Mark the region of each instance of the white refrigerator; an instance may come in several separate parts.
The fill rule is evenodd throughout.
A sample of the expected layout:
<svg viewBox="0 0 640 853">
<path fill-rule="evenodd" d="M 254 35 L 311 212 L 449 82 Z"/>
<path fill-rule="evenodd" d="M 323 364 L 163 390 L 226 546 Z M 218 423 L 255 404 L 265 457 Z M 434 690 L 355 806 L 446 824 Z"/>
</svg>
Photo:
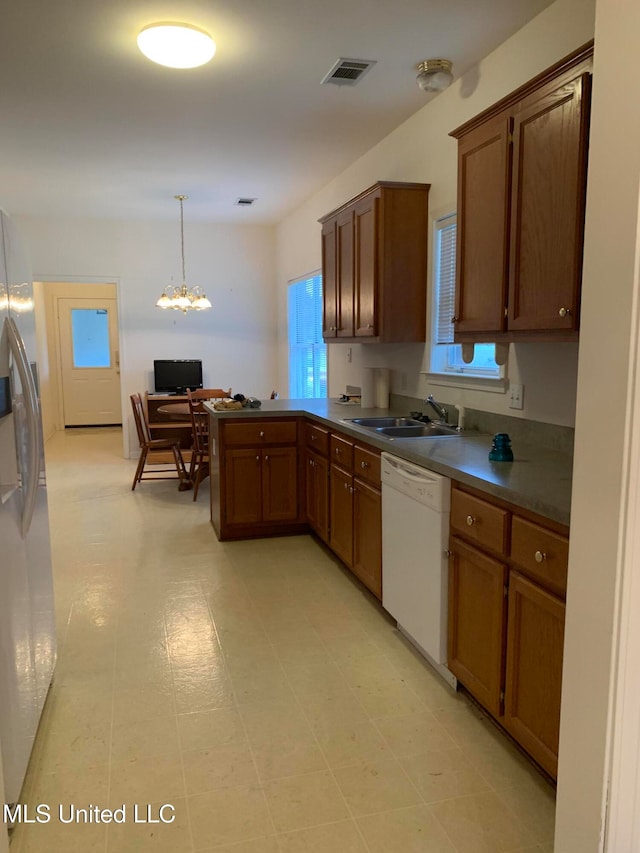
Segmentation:
<svg viewBox="0 0 640 853">
<path fill-rule="evenodd" d="M 0 747 L 5 803 L 18 802 L 41 714 L 54 671 L 56 653 L 52 571 L 42 427 L 39 398 L 33 289 L 28 259 L 15 224 L 0 210 Z"/>
</svg>

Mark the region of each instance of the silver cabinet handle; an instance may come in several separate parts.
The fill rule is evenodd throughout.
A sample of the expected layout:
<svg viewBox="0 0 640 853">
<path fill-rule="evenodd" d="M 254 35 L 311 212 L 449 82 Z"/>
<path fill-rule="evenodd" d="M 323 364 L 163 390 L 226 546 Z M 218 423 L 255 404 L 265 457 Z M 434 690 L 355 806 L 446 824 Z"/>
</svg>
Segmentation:
<svg viewBox="0 0 640 853">
<path fill-rule="evenodd" d="M 454 324 L 458 322 L 459 320 L 460 319 L 456 316 L 452 316 L 454 317 L 451 317 L 451 323 Z"/>
<path fill-rule="evenodd" d="M 361 463 L 361 467 L 363 470 L 369 467 L 369 463 L 368 462 L 362 461 Z"/>
<path fill-rule="evenodd" d="M 267 453 L 264 458 L 265 462 L 268 462 L 269 460 L 269 456 Z"/>
<path fill-rule="evenodd" d="M 559 316 L 564 318 L 566 316 L 570 316 L 572 312 L 570 308 L 567 308 L 563 307 L 559 309 Z"/>
<path fill-rule="evenodd" d="M 257 456 L 255 457 L 257 462 L 261 461 L 260 460 L 260 456 L 259 455 L 255 455 Z"/>
<path fill-rule="evenodd" d="M 259 432 L 259 437 L 262 438 L 264 438 L 265 434 L 264 430 Z"/>
<path fill-rule="evenodd" d="M 476 523 L 476 519 L 473 516 L 469 515 L 466 518 L 466 524 L 471 527 L 472 526 Z"/>
<path fill-rule="evenodd" d="M 349 489 L 349 485 L 345 482 L 344 485 L 344 489 L 347 490 Z"/>
<path fill-rule="evenodd" d="M 547 557 L 546 553 L 541 551 L 537 550 L 534 555 L 534 557 L 537 563 L 542 563 Z"/>
<path fill-rule="evenodd" d="M 341 453 L 341 449 L 337 447 L 335 449 L 335 455 L 340 455 Z"/>
<path fill-rule="evenodd" d="M 350 487 L 350 492 L 352 495 L 355 491 L 354 487 Z"/>
</svg>

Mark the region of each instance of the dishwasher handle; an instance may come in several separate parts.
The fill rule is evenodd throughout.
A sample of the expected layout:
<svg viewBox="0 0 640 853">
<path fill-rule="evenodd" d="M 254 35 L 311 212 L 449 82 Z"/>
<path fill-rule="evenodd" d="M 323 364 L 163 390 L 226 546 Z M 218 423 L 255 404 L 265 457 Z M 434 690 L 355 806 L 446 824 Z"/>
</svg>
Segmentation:
<svg viewBox="0 0 640 853">
<path fill-rule="evenodd" d="M 425 469 L 419 473 L 415 473 L 416 467 L 414 466 L 408 467 L 401 461 L 391 457 L 387 457 L 384 461 L 393 467 L 399 474 L 417 482 L 425 482 L 434 483 L 440 481 L 441 476 L 436 474 L 435 475 Z"/>
</svg>

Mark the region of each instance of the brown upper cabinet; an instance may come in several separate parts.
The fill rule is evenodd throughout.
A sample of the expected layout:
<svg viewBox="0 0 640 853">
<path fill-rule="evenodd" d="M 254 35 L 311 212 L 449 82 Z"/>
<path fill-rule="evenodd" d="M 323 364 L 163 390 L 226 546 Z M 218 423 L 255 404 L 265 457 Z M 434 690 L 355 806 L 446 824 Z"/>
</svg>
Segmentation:
<svg viewBox="0 0 640 853">
<path fill-rule="evenodd" d="M 322 226 L 323 318 L 323 336 L 326 342 L 419 342 L 425 340 L 429 184 L 378 182 L 355 198 L 320 219 Z"/>
<path fill-rule="evenodd" d="M 454 318 L 456 342 L 548 340 L 567 341 L 578 339 L 593 44 L 588 44 L 450 134 L 458 140 L 458 217 L 456 305 Z"/>
</svg>

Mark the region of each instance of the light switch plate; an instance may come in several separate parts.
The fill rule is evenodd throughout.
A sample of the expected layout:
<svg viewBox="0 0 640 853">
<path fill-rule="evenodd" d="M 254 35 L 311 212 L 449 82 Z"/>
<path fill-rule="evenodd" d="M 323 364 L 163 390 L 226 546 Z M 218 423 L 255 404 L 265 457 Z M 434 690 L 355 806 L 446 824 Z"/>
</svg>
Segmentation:
<svg viewBox="0 0 640 853">
<path fill-rule="evenodd" d="M 524 385 L 512 384 L 509 387 L 509 408 L 521 410 L 523 409 L 524 392 Z"/>
</svg>

